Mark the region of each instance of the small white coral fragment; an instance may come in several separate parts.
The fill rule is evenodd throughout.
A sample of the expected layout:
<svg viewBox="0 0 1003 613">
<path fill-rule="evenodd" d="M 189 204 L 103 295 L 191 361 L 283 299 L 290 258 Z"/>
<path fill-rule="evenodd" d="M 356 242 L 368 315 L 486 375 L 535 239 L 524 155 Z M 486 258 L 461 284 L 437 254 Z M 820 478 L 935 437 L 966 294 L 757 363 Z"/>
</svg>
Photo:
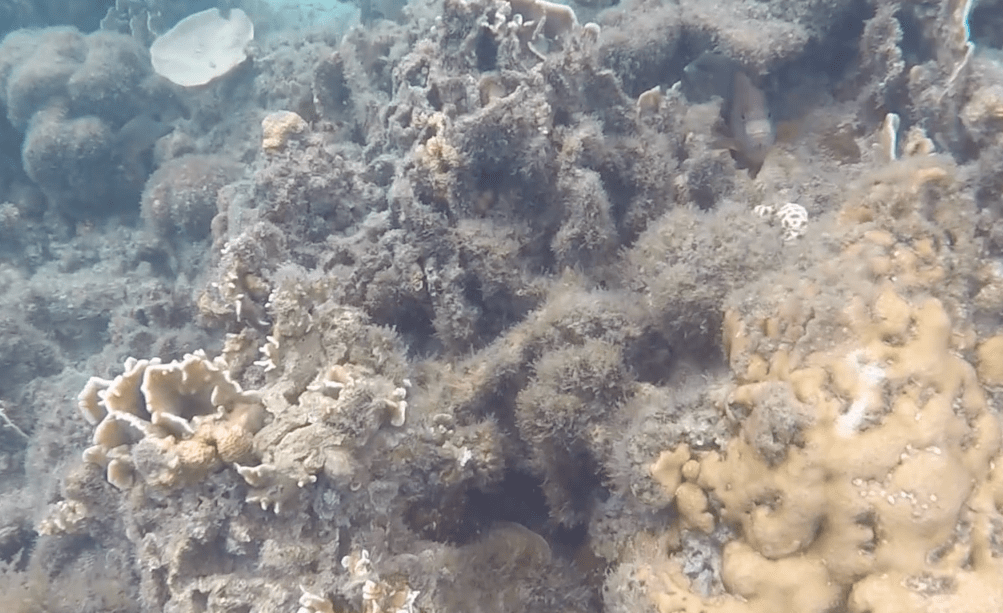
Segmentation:
<svg viewBox="0 0 1003 613">
<path fill-rule="evenodd" d="M 353 552 L 345 556 L 341 560 L 342 567 L 348 571 L 353 577 L 357 578 L 365 576 L 372 572 L 369 552 L 365 548 L 357 552 Z"/>
<path fill-rule="evenodd" d="M 88 515 L 86 507 L 83 502 L 76 500 L 61 500 L 53 507 L 48 516 L 39 523 L 38 532 L 45 535 L 61 535 L 77 533 Z"/>
<path fill-rule="evenodd" d="M 266 339 L 267 343 L 258 350 L 265 358 L 254 362 L 255 365 L 263 367 L 265 372 L 274 371 L 277 367 L 275 360 L 278 356 L 279 340 L 273 336 L 268 336 Z"/>
<path fill-rule="evenodd" d="M 390 410 L 390 414 L 389 421 L 392 426 L 397 427 L 403 426 L 406 419 L 407 401 L 405 400 L 407 391 L 404 387 L 397 387 L 394 391 L 389 399 L 384 401 Z"/>
<path fill-rule="evenodd" d="M 310 592 L 305 587 L 300 586 L 302 594 L 299 600 L 300 607 L 296 613 L 334 613 L 333 605 L 330 600 L 320 595 Z"/>
<path fill-rule="evenodd" d="M 878 146 L 879 155 L 882 161 L 889 162 L 894 161 L 898 159 L 898 132 L 900 124 L 900 119 L 898 115 L 894 113 L 887 113 L 878 134 Z"/>
<path fill-rule="evenodd" d="M 802 206 L 796 203 L 787 203 L 779 209 L 777 213 L 784 231 L 784 239 L 788 241 L 799 238 L 804 235 L 807 227 L 808 219 L 808 214 L 806 209 Z"/>
<path fill-rule="evenodd" d="M 378 582 L 368 579 L 363 585 L 363 613 L 415 613 L 414 603 L 420 592 L 413 590 L 406 584 L 398 589 L 385 582 Z"/>
<path fill-rule="evenodd" d="M 777 209 L 772 205 L 757 205 L 753 210 L 754 214 L 762 218 L 770 218 L 775 216 L 780 222 L 783 232 L 784 241 L 791 241 L 803 236 L 807 228 L 808 218 L 807 210 L 803 206 L 790 202 Z"/>
<path fill-rule="evenodd" d="M 237 465 L 236 469 L 248 484 L 253 487 L 264 487 L 270 484 L 273 478 L 277 473 L 274 466 L 267 464 L 262 464 L 254 467 Z"/>
<path fill-rule="evenodd" d="M 275 466 L 270 464 L 261 464 L 253 467 L 235 464 L 236 470 L 253 489 L 246 496 L 246 502 L 259 505 L 262 510 L 266 510 L 271 506 L 275 514 L 281 513 L 284 502 L 289 500 L 298 485 L 296 481 L 277 470 Z"/>
<path fill-rule="evenodd" d="M 318 391 L 332 397 L 337 398 L 341 391 L 345 388 L 354 384 L 355 380 L 351 375 L 347 368 L 339 364 L 329 368 L 319 382 L 310 385 L 306 388 L 311 391 Z"/>
</svg>

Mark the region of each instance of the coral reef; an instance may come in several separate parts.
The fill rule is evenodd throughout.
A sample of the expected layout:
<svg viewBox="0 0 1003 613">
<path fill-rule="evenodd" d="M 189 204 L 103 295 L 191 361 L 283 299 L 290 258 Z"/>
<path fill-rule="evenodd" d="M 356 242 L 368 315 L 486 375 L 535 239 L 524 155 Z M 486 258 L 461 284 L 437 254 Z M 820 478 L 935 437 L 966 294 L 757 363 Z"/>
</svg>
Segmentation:
<svg viewBox="0 0 1003 613">
<path fill-rule="evenodd" d="M 218 9 L 246 11 L 256 33 L 221 77 L 187 88 L 156 74 L 148 47 L 158 34 L 205 5 L 124 0 L 91 12 L 90 33 L 53 24 L 39 3 L 0 44 L 0 534 L 0 590 L 12 611 L 415 613 L 419 611 L 772 612 L 983 612 L 999 603 L 1003 553 L 1003 243 L 1001 94 L 1000 3 L 866 1 L 779 2 L 456 0 L 361 2 L 338 23 L 273 20 L 280 10 L 258 2 L 224 2 Z M 759 168 L 748 168 L 736 151 L 735 73 L 756 86 L 756 109 L 777 132 Z M 722 59 L 731 86 L 707 86 L 696 74 L 710 56 Z"/>
</svg>

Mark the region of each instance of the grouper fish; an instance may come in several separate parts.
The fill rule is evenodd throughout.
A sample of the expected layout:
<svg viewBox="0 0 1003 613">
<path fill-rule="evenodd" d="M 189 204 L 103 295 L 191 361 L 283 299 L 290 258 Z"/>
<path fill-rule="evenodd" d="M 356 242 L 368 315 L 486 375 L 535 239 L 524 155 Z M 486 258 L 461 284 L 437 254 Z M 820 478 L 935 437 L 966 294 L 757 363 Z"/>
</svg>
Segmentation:
<svg viewBox="0 0 1003 613">
<path fill-rule="evenodd" d="M 731 137 L 730 147 L 741 161 L 750 168 L 759 169 L 776 140 L 776 130 L 764 92 L 755 86 L 745 72 L 737 70 L 734 75 L 734 79 L 728 117 L 728 121 Z"/>
<path fill-rule="evenodd" d="M 687 96 L 693 102 L 703 102 L 715 97 L 723 98 L 722 115 L 727 128 L 727 134 L 719 134 L 715 141 L 720 147 L 730 149 L 738 163 L 756 173 L 776 141 L 776 128 L 765 93 L 754 84 L 752 80 L 737 62 L 722 54 L 715 52 L 705 52 L 684 68 L 683 82 Z"/>
</svg>

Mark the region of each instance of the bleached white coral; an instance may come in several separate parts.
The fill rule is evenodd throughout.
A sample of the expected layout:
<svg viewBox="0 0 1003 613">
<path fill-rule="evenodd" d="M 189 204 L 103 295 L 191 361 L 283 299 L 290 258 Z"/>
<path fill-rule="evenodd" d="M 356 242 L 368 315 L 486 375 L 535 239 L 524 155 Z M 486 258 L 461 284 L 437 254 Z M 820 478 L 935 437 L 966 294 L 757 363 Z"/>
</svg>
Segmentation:
<svg viewBox="0 0 1003 613">
<path fill-rule="evenodd" d="M 362 581 L 362 608 L 364 613 L 412 613 L 416 610 L 414 604 L 420 592 L 412 589 L 406 584 L 392 583 L 380 579 L 373 571 L 368 550 L 363 549 L 352 553 L 342 558 L 341 564 L 355 580 Z"/>
<path fill-rule="evenodd" d="M 74 534 L 80 529 L 89 512 L 83 502 L 76 500 L 61 500 L 51 509 L 47 517 L 40 522 L 38 528 L 39 534 L 50 535 Z"/>
<path fill-rule="evenodd" d="M 796 203 L 790 202 L 785 204 L 778 210 L 772 205 L 759 205 L 753 208 L 753 213 L 762 218 L 777 217 L 784 231 L 783 236 L 785 241 L 790 241 L 802 237 L 807 229 L 808 215 L 806 208 Z"/>
<path fill-rule="evenodd" d="M 784 239 L 790 241 L 803 236 L 806 230 L 808 221 L 808 214 L 806 209 L 802 206 L 796 203 L 787 203 L 777 211 L 777 215 L 784 230 Z"/>
<path fill-rule="evenodd" d="M 330 600 L 320 595 L 311 592 L 301 585 L 300 588 L 302 594 L 299 600 L 300 607 L 296 613 L 334 613 L 333 605 Z"/>
</svg>

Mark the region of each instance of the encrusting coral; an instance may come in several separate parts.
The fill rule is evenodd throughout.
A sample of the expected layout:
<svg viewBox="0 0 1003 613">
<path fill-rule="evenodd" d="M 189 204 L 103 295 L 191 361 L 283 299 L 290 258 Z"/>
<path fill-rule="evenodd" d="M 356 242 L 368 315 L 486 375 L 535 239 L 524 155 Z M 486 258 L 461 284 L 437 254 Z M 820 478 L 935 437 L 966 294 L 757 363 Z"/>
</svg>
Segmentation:
<svg viewBox="0 0 1003 613">
<path fill-rule="evenodd" d="M 637 559 L 637 575 L 648 582 L 647 593 L 659 611 L 828 611 L 841 607 L 857 613 L 895 613 L 909 611 L 986 611 L 1003 598 L 997 579 L 1003 571 L 1003 464 L 1000 421 L 985 389 L 999 384 L 999 336 L 977 342 L 974 330 L 957 306 L 957 287 L 951 287 L 951 241 L 965 238 L 967 212 L 948 167 L 932 158 L 912 158 L 860 192 L 844 207 L 842 223 L 855 225 L 833 261 L 820 264 L 795 281 L 775 278 L 784 288 L 773 297 L 750 292 L 727 311 L 722 335 L 735 382 L 725 403 L 740 424 L 737 434 L 721 451 L 692 452 L 684 444 L 664 452 L 650 468 L 652 478 L 674 495 L 681 522 L 665 535 L 671 551 L 679 547 L 680 531 L 733 530 L 721 553 L 720 585 L 706 594 L 692 588 L 687 569 L 673 559 Z"/>
</svg>

